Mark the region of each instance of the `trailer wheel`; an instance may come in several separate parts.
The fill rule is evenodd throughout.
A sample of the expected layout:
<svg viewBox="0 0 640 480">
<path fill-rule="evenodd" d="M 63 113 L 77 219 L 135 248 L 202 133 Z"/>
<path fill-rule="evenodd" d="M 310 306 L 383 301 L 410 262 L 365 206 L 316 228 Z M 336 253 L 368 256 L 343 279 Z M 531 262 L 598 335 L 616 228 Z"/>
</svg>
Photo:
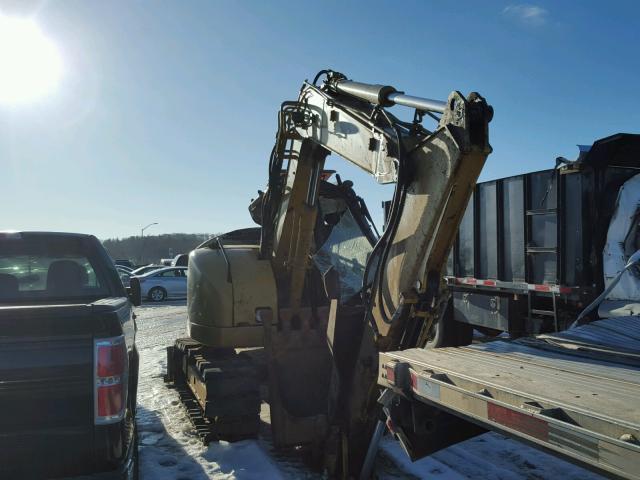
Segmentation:
<svg viewBox="0 0 640 480">
<path fill-rule="evenodd" d="M 432 333 L 424 348 L 439 348 L 446 347 L 463 346 L 471 344 L 473 337 L 473 325 L 458 322 L 453 319 L 453 307 L 451 299 L 447 304 L 447 306 L 437 322 L 432 329 Z"/>
</svg>

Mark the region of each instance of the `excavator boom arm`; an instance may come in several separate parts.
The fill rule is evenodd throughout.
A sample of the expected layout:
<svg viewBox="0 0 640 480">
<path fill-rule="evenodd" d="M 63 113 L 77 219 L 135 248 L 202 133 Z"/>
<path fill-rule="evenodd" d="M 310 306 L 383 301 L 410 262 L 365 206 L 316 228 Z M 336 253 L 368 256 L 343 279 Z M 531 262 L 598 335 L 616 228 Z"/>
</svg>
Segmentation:
<svg viewBox="0 0 640 480">
<path fill-rule="evenodd" d="M 269 367 L 272 425 L 276 447 L 304 443 L 328 445 L 325 462 L 329 471 L 359 471 L 375 420 L 378 353 L 386 350 L 424 345 L 439 314 L 443 297 L 441 274 L 458 227 L 478 177 L 491 148 L 488 141 L 488 125 L 494 112 L 480 95 L 473 93 L 466 97 L 454 90 L 445 102 L 407 95 L 392 87 L 351 82 L 339 73 L 326 71 L 326 80 L 322 86 L 304 82 L 297 102 L 284 102 L 280 113 L 277 139 L 270 165 L 270 180 L 262 211 L 262 256 L 271 260 L 278 292 L 278 312 L 259 311 L 260 320 L 265 326 L 265 345 Z M 362 281 L 361 302 L 343 304 L 339 298 L 329 298 L 330 308 L 309 302 L 309 290 L 313 290 L 311 258 L 320 246 L 314 244 L 314 229 L 318 224 L 318 187 L 326 156 L 333 152 L 371 174 L 380 183 L 395 183 L 395 190 L 384 232 L 369 255 Z M 414 122 L 403 122 L 386 110 L 395 104 L 414 108 Z M 421 124 L 427 115 L 438 123 L 431 131 Z M 329 389 L 318 391 L 319 378 L 327 378 Z"/>
<path fill-rule="evenodd" d="M 388 336 L 394 315 L 398 316 L 400 308 L 412 303 L 414 314 L 426 318 L 433 305 L 439 288 L 438 278 L 468 200 L 484 162 L 491 149 L 488 142 L 488 124 L 492 117 L 492 108 L 475 92 L 467 98 L 453 91 L 446 102 L 406 95 L 390 86 L 372 85 L 346 80 L 345 75 L 328 71 L 323 87 L 304 82 L 297 102 L 286 102 L 283 106 L 275 154 L 279 166 L 288 161 L 287 175 L 283 181 L 278 167 L 275 189 L 280 191 L 272 207 L 274 229 L 265 237 L 271 242 L 274 267 L 281 277 L 288 277 L 291 293 L 288 304 L 300 306 L 305 271 L 307 267 L 314 223 L 318 180 L 327 154 L 333 152 L 369 173 L 381 184 L 396 183 L 396 190 L 387 232 L 383 235 L 367 270 L 370 277 L 363 280 L 370 289 L 370 309 L 379 335 Z M 394 104 L 415 108 L 414 122 L 410 124 L 400 121 L 385 110 Z M 436 129 L 430 132 L 420 122 L 426 114 L 436 118 L 434 113 L 441 113 Z"/>
</svg>

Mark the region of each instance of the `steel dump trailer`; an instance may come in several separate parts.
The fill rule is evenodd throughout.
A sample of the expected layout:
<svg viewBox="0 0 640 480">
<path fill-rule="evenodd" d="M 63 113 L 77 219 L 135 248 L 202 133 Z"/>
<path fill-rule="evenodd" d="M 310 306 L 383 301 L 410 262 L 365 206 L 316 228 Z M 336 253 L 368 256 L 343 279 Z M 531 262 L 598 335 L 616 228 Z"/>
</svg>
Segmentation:
<svg viewBox="0 0 640 480">
<path fill-rule="evenodd" d="M 582 147 L 579 159 L 573 163 L 558 158 L 556 168 L 485 182 L 478 184 L 459 228 L 459 233 L 448 262 L 446 278 L 452 292 L 453 320 L 479 327 L 518 335 L 565 330 L 577 314 L 603 290 L 603 252 L 618 193 L 622 185 L 640 172 L 640 135 L 618 134 L 596 141 L 591 148 Z"/>
<path fill-rule="evenodd" d="M 487 430 L 497 431 L 613 478 L 640 479 L 640 292 L 627 289 L 627 300 L 610 296 L 579 325 L 573 324 L 579 313 L 604 290 L 609 263 L 616 260 L 612 247 L 619 253 L 640 248 L 640 192 L 628 190 L 640 180 L 640 135 L 618 134 L 598 141 L 575 162 L 558 161 L 557 168 L 478 184 L 463 221 L 450 259 L 447 279 L 452 295 L 447 321 L 466 323 L 475 328 L 475 341 L 468 345 L 380 353 L 378 383 L 385 389 L 380 401 L 385 405 L 387 424 L 413 460 Z M 626 210 L 628 232 L 616 233 L 623 187 L 637 210 Z"/>
</svg>

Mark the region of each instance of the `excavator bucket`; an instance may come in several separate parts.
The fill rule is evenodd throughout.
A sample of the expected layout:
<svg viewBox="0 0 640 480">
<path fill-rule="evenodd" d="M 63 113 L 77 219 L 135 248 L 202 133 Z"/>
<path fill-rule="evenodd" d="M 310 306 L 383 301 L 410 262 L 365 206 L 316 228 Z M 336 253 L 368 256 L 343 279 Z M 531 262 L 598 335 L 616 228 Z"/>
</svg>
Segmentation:
<svg viewBox="0 0 640 480">
<path fill-rule="evenodd" d="M 327 413 L 327 402 L 331 371 L 331 361 L 326 339 L 326 332 L 329 309 L 325 307 L 313 308 L 302 308 L 295 313 L 290 309 L 279 309 L 279 319 L 276 323 L 272 309 L 257 310 L 257 320 L 264 325 L 265 350 L 269 372 L 268 384 L 270 411 L 274 445 L 278 448 L 295 447 L 303 445 L 316 445 L 319 439 L 325 439 L 328 427 Z"/>
</svg>

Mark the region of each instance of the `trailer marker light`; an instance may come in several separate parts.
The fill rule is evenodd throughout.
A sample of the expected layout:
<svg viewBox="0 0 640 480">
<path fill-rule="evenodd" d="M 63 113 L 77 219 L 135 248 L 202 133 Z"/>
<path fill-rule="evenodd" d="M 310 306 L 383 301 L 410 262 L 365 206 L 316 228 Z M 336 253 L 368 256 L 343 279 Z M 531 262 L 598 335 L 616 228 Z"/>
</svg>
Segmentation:
<svg viewBox="0 0 640 480">
<path fill-rule="evenodd" d="M 385 368 L 387 380 L 390 384 L 394 385 L 396 381 L 395 370 L 395 368 L 396 362 L 392 363 L 385 364 Z"/>
</svg>

